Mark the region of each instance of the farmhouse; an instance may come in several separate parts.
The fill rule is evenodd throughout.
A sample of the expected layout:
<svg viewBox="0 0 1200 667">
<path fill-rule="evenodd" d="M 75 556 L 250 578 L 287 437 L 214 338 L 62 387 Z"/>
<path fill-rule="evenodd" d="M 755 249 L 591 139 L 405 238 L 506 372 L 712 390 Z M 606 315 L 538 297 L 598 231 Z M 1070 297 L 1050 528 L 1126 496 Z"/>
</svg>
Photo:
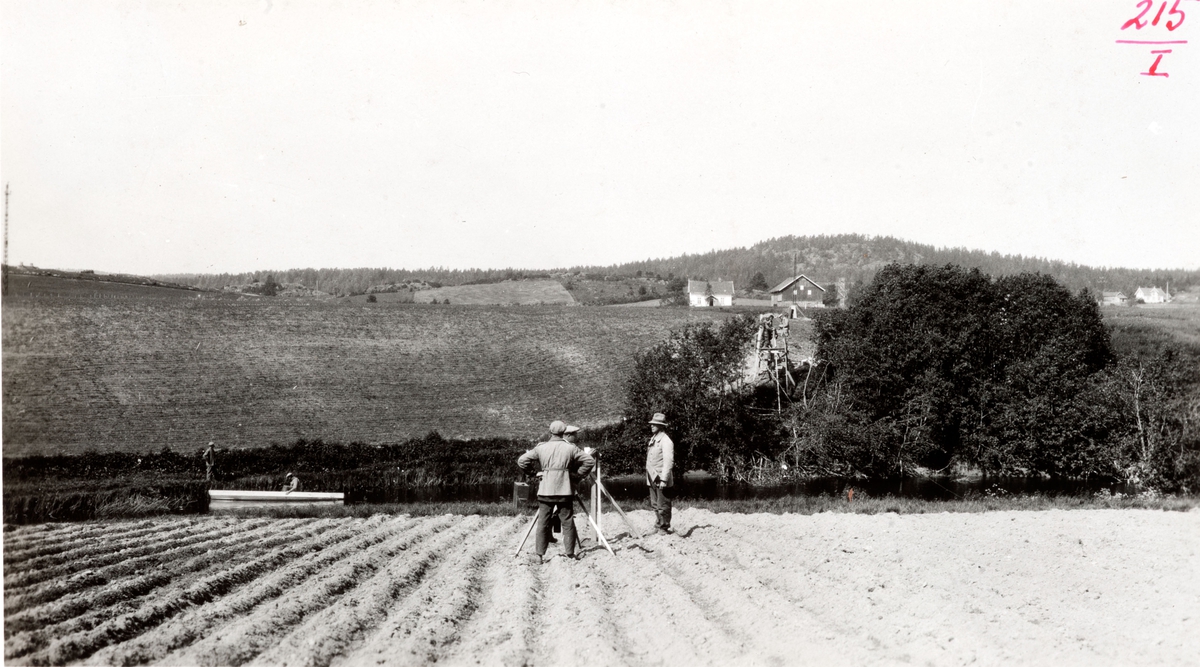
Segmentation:
<svg viewBox="0 0 1200 667">
<path fill-rule="evenodd" d="M 803 274 L 785 280 L 774 287 L 770 291 L 772 305 L 789 305 L 793 303 L 801 307 L 824 307 L 823 301 L 826 290 L 814 281 Z"/>
<path fill-rule="evenodd" d="M 1170 297 L 1165 291 L 1155 287 L 1148 288 L 1140 287 L 1135 292 L 1134 297 L 1136 301 L 1148 304 L 1157 303 L 1165 303 L 1169 301 Z"/>
<path fill-rule="evenodd" d="M 1119 291 L 1103 291 L 1101 296 L 1100 305 L 1104 306 L 1113 305 L 1126 305 L 1128 301 L 1128 297 Z"/>
<path fill-rule="evenodd" d="M 734 283 L 730 281 L 716 281 L 688 280 L 688 286 L 689 306 L 694 307 L 728 307 L 733 305 Z"/>
</svg>

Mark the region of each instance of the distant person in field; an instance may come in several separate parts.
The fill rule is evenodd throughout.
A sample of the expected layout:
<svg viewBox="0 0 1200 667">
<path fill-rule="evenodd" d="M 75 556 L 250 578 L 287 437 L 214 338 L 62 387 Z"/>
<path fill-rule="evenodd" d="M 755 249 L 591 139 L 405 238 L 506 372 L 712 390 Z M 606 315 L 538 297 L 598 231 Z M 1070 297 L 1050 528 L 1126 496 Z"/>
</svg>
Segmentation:
<svg viewBox="0 0 1200 667">
<path fill-rule="evenodd" d="M 661 534 L 671 534 L 672 530 L 670 526 L 672 513 L 671 492 L 673 485 L 674 443 L 664 430 L 668 427 L 665 415 L 661 413 L 655 413 L 649 423 L 652 434 L 648 443 L 646 466 L 646 479 L 649 489 L 650 504 L 654 508 L 656 516 L 656 533 Z"/>
<path fill-rule="evenodd" d="M 285 475 L 284 485 L 282 489 L 285 493 L 289 493 L 299 491 L 301 486 L 300 479 L 290 472 Z"/>
<path fill-rule="evenodd" d="M 214 480 L 216 458 L 215 443 L 211 440 L 201 454 L 206 466 L 206 480 L 210 482 Z"/>
<path fill-rule="evenodd" d="M 538 445 L 518 458 L 518 466 L 528 474 L 538 469 L 542 473 L 537 493 L 538 509 L 535 527 L 536 537 L 536 552 L 541 560 L 545 563 L 545 553 L 551 537 L 549 519 L 555 508 L 562 525 L 562 532 L 566 557 L 574 559 L 577 540 L 574 522 L 574 498 L 575 488 L 579 481 L 590 473 L 595 464 L 592 457 L 564 438 L 568 426 L 564 422 L 557 420 L 550 424 L 551 439 Z"/>
</svg>

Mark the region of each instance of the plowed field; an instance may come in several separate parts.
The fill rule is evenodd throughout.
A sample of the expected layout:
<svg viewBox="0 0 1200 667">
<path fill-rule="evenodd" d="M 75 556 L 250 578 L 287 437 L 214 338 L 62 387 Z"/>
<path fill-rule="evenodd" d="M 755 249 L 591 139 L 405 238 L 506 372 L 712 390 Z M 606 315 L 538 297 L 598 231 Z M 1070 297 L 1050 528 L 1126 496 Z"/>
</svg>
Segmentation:
<svg viewBox="0 0 1200 667">
<path fill-rule="evenodd" d="M 735 515 L 689 509 L 676 513 L 676 535 L 635 539 L 606 515 L 615 556 L 586 539 L 581 560 L 513 555 L 528 518 L 378 516 L 368 519 L 242 519 L 227 517 L 27 526 L 4 532 L 5 658 L 6 664 L 333 665 L 731 665 L 1023 664 L 1068 665 L 1194 664 L 1200 652 L 1200 513 L 1112 510 L 913 515 Z M 631 512 L 635 524 L 651 525 L 649 512 Z"/>
<path fill-rule="evenodd" d="M 729 315 L 680 309 L 629 310 L 548 306 L 539 307 L 441 306 L 263 298 L 235 300 L 197 298 L 135 302 L 111 301 L 77 295 L 60 297 L 5 297 L 3 307 L 3 439 L 5 456 L 113 451 L 151 452 L 164 448 L 195 452 L 211 439 L 223 447 L 258 447 L 304 439 L 338 442 L 392 443 L 436 431 L 447 437 L 537 437 L 554 418 L 592 427 L 621 418 L 625 382 L 636 352 L 665 339 L 671 329 L 693 321 L 716 321 Z"/>
</svg>

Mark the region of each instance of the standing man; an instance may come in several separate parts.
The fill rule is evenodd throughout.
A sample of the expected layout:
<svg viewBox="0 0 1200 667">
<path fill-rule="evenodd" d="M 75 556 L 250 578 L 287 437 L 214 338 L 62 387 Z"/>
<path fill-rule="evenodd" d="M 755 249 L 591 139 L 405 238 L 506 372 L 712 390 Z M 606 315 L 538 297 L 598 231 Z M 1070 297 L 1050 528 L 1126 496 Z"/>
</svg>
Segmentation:
<svg viewBox="0 0 1200 667">
<path fill-rule="evenodd" d="M 215 465 L 215 443 L 211 441 L 207 444 L 207 448 L 203 451 L 202 456 L 206 466 L 206 481 L 210 482 L 213 481 Z"/>
<path fill-rule="evenodd" d="M 537 493 L 539 507 L 535 525 L 537 555 L 545 563 L 545 554 L 550 536 L 549 516 L 556 507 L 561 523 L 566 557 L 574 559 L 577 540 L 573 518 L 575 484 L 590 473 L 595 463 L 591 456 L 563 438 L 568 426 L 564 422 L 557 420 L 550 424 L 551 440 L 539 444 L 518 459 L 518 466 L 528 474 L 538 467 L 542 473 Z"/>
<path fill-rule="evenodd" d="M 656 533 L 665 535 L 673 533 L 670 526 L 672 509 L 670 489 L 673 485 L 674 443 L 664 430 L 668 426 L 664 413 L 655 413 L 649 423 L 652 433 L 648 443 L 646 466 L 646 480 L 649 487 L 650 504 L 654 508 L 656 516 Z"/>
</svg>

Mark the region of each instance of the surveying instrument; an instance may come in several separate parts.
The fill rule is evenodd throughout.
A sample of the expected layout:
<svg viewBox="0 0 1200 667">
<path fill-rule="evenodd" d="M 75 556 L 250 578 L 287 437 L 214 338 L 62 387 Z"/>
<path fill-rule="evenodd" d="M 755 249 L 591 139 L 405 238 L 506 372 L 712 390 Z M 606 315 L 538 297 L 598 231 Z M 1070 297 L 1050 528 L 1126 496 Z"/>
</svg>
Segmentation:
<svg viewBox="0 0 1200 667">
<path fill-rule="evenodd" d="M 596 464 L 588 478 L 592 483 L 589 493 L 590 504 L 577 489 L 574 493 L 571 502 L 577 502 L 584 511 L 583 512 L 596 535 L 598 541 L 610 554 L 615 555 L 602 530 L 602 499 L 607 498 L 629 530 L 631 535 L 641 538 L 645 535 L 633 524 L 617 502 L 603 484 L 599 457 L 594 449 L 589 447 L 583 450 L 595 458 Z M 519 556 L 529 537 L 537 524 L 537 514 L 534 515 L 514 556 Z M 558 509 L 556 505 L 552 511 L 551 516 L 555 515 Z"/>
</svg>

